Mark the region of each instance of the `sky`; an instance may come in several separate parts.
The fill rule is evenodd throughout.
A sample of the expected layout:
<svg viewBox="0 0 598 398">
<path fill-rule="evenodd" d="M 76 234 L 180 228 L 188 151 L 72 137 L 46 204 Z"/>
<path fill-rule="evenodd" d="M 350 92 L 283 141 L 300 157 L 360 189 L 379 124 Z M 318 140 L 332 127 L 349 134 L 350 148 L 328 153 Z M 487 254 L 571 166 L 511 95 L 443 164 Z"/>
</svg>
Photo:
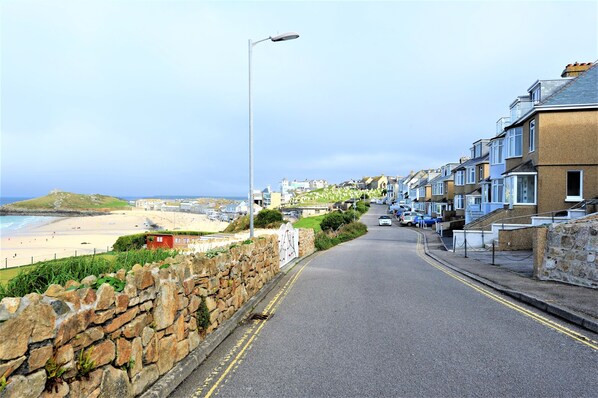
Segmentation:
<svg viewBox="0 0 598 398">
<path fill-rule="evenodd" d="M 566 64 L 598 60 L 598 1 L 502 2 L 480 1 L 291 2 L 245 1 L 53 1 L 1 0 L 0 5 L 0 196 L 42 196 L 54 189 L 78 193 L 123 196 L 179 195 L 246 196 L 249 184 L 248 79 L 248 43 L 294 30 L 301 35 L 296 41 L 258 43 L 253 49 L 254 186 L 278 189 L 280 180 L 326 179 L 332 184 L 369 175 L 404 175 L 411 170 L 439 167 L 467 155 L 474 140 L 494 137 L 496 120 L 508 114 L 510 103 L 539 79 L 559 78 Z"/>
</svg>

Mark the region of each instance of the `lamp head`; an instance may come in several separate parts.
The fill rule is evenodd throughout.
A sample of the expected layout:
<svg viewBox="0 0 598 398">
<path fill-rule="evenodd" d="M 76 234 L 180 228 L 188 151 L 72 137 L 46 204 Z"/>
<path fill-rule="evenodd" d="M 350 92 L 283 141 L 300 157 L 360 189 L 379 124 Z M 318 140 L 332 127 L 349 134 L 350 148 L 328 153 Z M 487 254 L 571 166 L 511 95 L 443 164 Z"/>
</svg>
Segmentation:
<svg viewBox="0 0 598 398">
<path fill-rule="evenodd" d="M 288 32 L 283 34 L 282 34 L 272 37 L 270 37 L 270 40 L 274 42 L 284 41 L 296 39 L 299 37 L 299 34 L 295 32 Z"/>
</svg>

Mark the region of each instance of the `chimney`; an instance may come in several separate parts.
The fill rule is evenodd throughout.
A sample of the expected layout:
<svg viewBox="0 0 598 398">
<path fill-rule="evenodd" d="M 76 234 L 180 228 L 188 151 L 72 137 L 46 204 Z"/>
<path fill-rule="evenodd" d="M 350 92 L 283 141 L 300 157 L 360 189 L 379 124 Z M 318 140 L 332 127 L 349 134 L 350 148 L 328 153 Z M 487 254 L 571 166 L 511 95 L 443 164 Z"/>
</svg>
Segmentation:
<svg viewBox="0 0 598 398">
<path fill-rule="evenodd" d="M 575 77 L 579 75 L 587 70 L 592 66 L 592 62 L 584 63 L 580 63 L 576 62 L 573 64 L 567 64 L 561 75 L 561 77 L 565 78 L 568 77 Z"/>
</svg>

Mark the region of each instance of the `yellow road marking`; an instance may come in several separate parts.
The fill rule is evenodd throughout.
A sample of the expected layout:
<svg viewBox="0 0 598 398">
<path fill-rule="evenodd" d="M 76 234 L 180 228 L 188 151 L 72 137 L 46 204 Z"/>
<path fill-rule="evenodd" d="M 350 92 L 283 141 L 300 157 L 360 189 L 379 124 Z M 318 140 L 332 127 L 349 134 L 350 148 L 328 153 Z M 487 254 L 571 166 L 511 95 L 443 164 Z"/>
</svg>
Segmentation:
<svg viewBox="0 0 598 398">
<path fill-rule="evenodd" d="M 488 290 L 478 286 L 459 276 L 442 265 L 438 265 L 436 261 L 426 255 L 423 249 L 422 236 L 418 231 L 418 237 L 416 249 L 418 256 L 430 265 L 457 280 L 477 291 L 485 296 L 510 308 L 556 331 L 566 335 L 579 342 L 595 350 L 598 350 L 598 343 L 587 336 L 570 329 L 562 325 L 525 308 L 514 303 Z"/>
<path fill-rule="evenodd" d="M 221 364 L 228 362 L 234 353 L 243 345 L 238 353 L 204 397 L 207 398 L 211 397 L 230 372 L 235 370 L 241 362 L 245 354 L 259 334 L 266 322 L 255 319 L 252 326 L 239 340 Z M 263 314 L 272 315 L 276 310 L 292 288 L 300 275 L 313 259 L 300 268 L 297 272 L 273 298 L 264 309 Z M 223 365 L 219 365 L 210 375 L 206 380 L 200 389 L 195 392 L 194 397 L 201 395 L 203 390 L 217 374 Z M 255 331 L 254 330 L 257 324 L 260 324 Z M 245 344 L 248 337 L 249 339 Z"/>
</svg>

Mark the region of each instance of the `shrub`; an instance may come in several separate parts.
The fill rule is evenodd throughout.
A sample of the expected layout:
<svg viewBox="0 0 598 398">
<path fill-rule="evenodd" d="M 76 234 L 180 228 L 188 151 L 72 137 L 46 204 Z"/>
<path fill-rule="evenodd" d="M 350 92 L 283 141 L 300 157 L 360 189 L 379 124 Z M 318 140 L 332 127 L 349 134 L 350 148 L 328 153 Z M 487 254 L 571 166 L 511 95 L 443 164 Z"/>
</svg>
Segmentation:
<svg viewBox="0 0 598 398">
<path fill-rule="evenodd" d="M 247 215 L 238 218 L 232 222 L 227 226 L 223 232 L 228 233 L 233 233 L 243 231 L 249 229 L 250 220 L 249 215 Z"/>
<path fill-rule="evenodd" d="M 325 215 L 320 225 L 323 231 L 333 231 L 338 229 L 342 225 L 348 222 L 343 213 L 339 212 L 334 212 Z"/>
<path fill-rule="evenodd" d="M 205 330 L 209 327 L 210 323 L 210 313 L 207 307 L 204 297 L 201 297 L 201 302 L 196 314 L 197 318 L 198 326 L 200 329 Z"/>
<path fill-rule="evenodd" d="M 315 239 L 315 247 L 319 250 L 326 250 L 341 243 L 354 239 L 367 233 L 367 227 L 365 224 L 358 222 L 350 222 L 339 227 L 337 231 L 321 232 L 316 234 Z"/>
<path fill-rule="evenodd" d="M 355 207 L 358 212 L 362 214 L 366 213 L 368 211 L 368 207 L 365 202 L 361 201 L 358 201 Z"/>
<path fill-rule="evenodd" d="M 259 212 L 255 218 L 254 223 L 255 226 L 261 228 L 265 228 L 276 223 L 283 223 L 283 216 L 281 212 L 277 210 L 264 209 Z"/>
<path fill-rule="evenodd" d="M 146 233 L 141 234 L 129 235 L 119 237 L 113 246 L 113 250 L 119 252 L 141 249 L 146 243 Z"/>
</svg>

